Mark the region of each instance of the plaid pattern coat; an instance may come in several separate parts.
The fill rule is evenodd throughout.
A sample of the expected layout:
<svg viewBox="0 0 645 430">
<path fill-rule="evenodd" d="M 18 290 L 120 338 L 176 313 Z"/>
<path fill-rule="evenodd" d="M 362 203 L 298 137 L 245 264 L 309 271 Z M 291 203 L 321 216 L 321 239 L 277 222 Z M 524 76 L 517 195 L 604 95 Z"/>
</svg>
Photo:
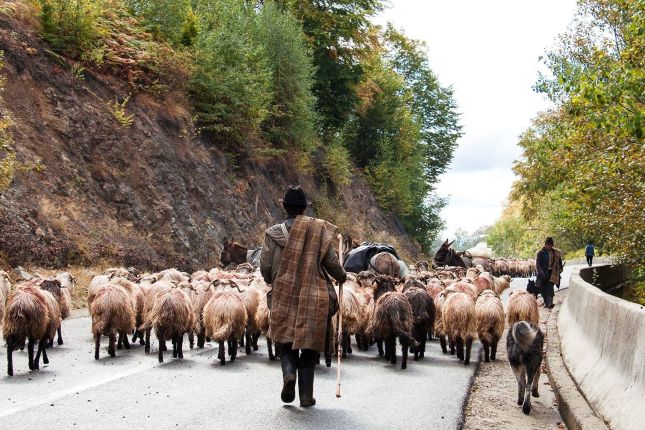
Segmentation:
<svg viewBox="0 0 645 430">
<path fill-rule="evenodd" d="M 304 216 L 298 216 L 290 229 L 287 241 L 282 253 L 278 271 L 272 284 L 272 304 L 268 337 L 277 342 L 284 343 L 293 343 L 293 349 L 312 349 L 318 351 L 324 351 L 327 329 L 329 305 L 328 279 L 324 272 L 325 268 L 337 279 L 342 277 L 345 273 L 339 262 L 333 245 L 337 234 L 337 227 L 325 221 Z"/>
</svg>

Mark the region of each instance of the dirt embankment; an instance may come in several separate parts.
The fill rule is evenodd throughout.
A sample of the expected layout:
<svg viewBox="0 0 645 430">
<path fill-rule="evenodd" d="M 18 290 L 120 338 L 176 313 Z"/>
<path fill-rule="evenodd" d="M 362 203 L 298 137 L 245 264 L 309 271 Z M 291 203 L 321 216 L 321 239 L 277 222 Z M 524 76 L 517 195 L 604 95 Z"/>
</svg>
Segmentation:
<svg viewBox="0 0 645 430">
<path fill-rule="evenodd" d="M 404 256 L 416 259 L 419 249 L 409 239 L 395 218 L 381 211 L 364 180 L 357 175 L 350 187 L 337 190 L 322 185 L 314 170 L 297 169 L 300 160 L 292 153 L 280 158 L 254 156 L 235 159 L 198 136 L 191 120 L 193 114 L 184 94 L 172 92 L 161 98 L 138 92 L 109 76 L 73 67 L 70 61 L 53 55 L 33 30 L 6 16 L 0 15 L 0 49 L 4 50 L 6 86 L 4 101 L 15 124 L 11 130 L 19 164 L 10 187 L 0 191 L 0 265 L 28 264 L 46 266 L 87 265 L 108 262 L 154 269 L 173 266 L 189 270 L 216 264 L 224 238 L 233 238 L 245 244 L 259 244 L 263 230 L 283 217 L 278 200 L 288 184 L 300 183 L 309 191 L 315 203 L 313 210 L 316 215 L 330 218 L 360 240 L 384 240 L 398 246 Z M 116 119 L 114 103 L 129 97 L 124 114 L 132 116 L 132 124 L 128 126 Z"/>
</svg>

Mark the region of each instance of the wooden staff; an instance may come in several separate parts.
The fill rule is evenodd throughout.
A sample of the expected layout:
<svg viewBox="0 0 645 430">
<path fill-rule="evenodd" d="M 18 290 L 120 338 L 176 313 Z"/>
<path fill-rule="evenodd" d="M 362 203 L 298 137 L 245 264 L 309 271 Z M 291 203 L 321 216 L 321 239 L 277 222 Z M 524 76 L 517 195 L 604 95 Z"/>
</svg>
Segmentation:
<svg viewBox="0 0 645 430">
<path fill-rule="evenodd" d="M 343 347 L 342 344 L 343 339 L 342 330 L 342 303 L 343 287 L 343 283 L 339 283 L 338 305 L 337 328 L 338 329 L 337 338 L 338 347 L 337 352 L 337 367 L 336 390 L 336 397 L 339 398 L 341 397 L 340 385 L 341 385 L 340 379 L 341 377 L 341 360 Z M 339 246 L 338 250 L 339 254 L 339 259 L 341 267 L 343 266 L 343 240 L 342 235 L 340 235 Z"/>
</svg>

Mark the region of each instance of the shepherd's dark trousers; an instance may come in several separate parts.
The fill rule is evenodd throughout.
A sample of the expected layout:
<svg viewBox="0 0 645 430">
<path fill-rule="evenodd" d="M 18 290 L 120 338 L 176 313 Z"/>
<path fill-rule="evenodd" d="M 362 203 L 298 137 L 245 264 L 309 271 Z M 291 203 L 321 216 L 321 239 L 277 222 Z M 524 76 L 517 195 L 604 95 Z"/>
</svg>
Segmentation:
<svg viewBox="0 0 645 430">
<path fill-rule="evenodd" d="M 586 256 L 587 263 L 590 268 L 592 265 L 593 256 Z"/>
</svg>

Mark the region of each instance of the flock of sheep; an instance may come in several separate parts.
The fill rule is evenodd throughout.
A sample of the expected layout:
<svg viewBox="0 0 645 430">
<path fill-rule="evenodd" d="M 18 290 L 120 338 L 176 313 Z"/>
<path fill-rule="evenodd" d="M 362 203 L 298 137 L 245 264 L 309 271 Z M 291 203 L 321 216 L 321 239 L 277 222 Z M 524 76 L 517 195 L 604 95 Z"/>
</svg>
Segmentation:
<svg viewBox="0 0 645 430">
<path fill-rule="evenodd" d="M 95 359 L 99 359 L 101 337 L 108 337 L 108 355 L 115 356 L 117 349 L 130 348 L 130 335 L 150 352 L 150 337 L 153 330 L 159 342 L 158 360 L 163 363 L 166 341 L 172 341 L 173 358 L 183 358 L 183 340 L 186 333 L 191 347 L 203 348 L 207 338 L 219 344 L 218 358 L 223 365 L 226 361 L 226 348 L 231 361 L 236 359 L 238 345 L 245 346 L 246 355 L 256 350 L 259 337 L 268 333 L 270 311 L 267 305 L 268 288 L 257 270 L 243 263 L 233 272 L 217 268 L 190 274 L 171 269 L 152 274 L 136 275 L 134 270 L 115 268 L 93 278 L 88 289 L 88 306 L 92 322 L 91 329 L 95 345 Z M 494 360 L 498 342 L 504 330 L 505 314 L 499 295 L 510 286 L 510 276 L 495 277 L 478 266 L 467 270 L 453 267 L 431 271 L 418 269 L 403 279 L 363 272 L 350 275 L 342 290 L 343 353 L 352 353 L 350 339 L 354 335 L 359 349 L 366 350 L 376 342 L 379 355 L 396 364 L 396 338 L 402 346 L 402 369 L 406 369 L 408 352 L 413 352 L 415 361 L 424 357 L 426 341 L 436 335 L 444 353 L 450 352 L 469 365 L 472 341 L 478 337 L 484 346 L 485 361 Z M 67 271 L 49 279 L 37 277 L 12 288 L 6 273 L 0 272 L 0 315 L 3 319 L 3 335 L 7 344 L 8 374 L 13 375 L 12 351 L 27 346 L 30 370 L 38 369 L 40 357 L 48 364 L 46 348 L 52 346 L 58 333 L 58 345 L 62 344 L 61 321 L 69 316 L 75 279 Z M 535 297 L 525 291 L 513 291 L 506 312 L 509 325 L 521 320 L 537 323 L 538 309 Z M 329 333 L 325 357 L 326 365 L 331 364 L 335 327 Z M 269 357 L 272 361 L 280 351 L 274 351 L 271 340 L 267 338 Z"/>
</svg>

